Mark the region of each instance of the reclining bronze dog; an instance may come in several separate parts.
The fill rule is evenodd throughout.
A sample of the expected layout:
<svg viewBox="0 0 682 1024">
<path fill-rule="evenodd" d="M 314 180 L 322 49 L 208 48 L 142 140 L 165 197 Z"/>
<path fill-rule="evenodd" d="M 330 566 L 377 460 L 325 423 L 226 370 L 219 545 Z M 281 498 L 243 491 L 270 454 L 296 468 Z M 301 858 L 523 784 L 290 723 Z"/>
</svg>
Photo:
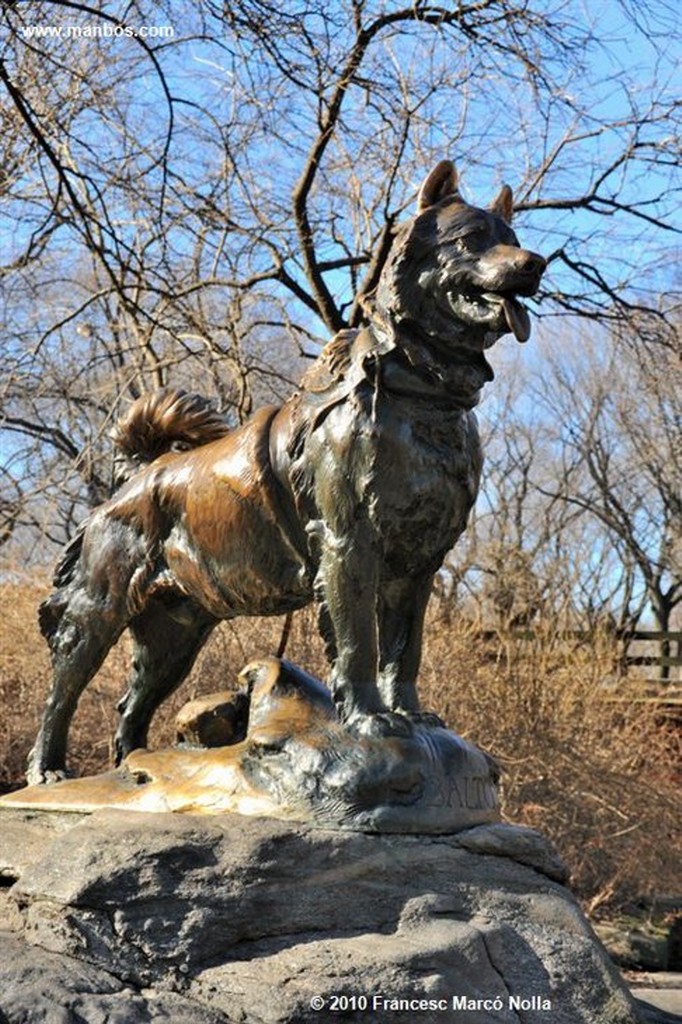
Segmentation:
<svg viewBox="0 0 682 1024">
<path fill-rule="evenodd" d="M 55 778 L 64 772 L 68 726 L 80 695 L 125 627 L 131 629 L 135 659 L 117 736 L 118 759 L 144 744 L 154 709 L 181 683 L 212 629 L 220 620 L 242 615 L 279 615 L 317 600 L 331 668 L 330 689 L 348 727 L 399 729 L 419 708 L 415 685 L 420 661 L 423 618 L 435 572 L 465 527 L 478 487 L 482 457 L 473 410 L 484 383 L 494 377 L 483 352 L 506 332 L 525 342 L 530 332 L 528 315 L 516 296 L 534 295 L 546 264 L 542 257 L 520 248 L 511 227 L 512 197 L 506 186 L 488 211 L 474 208 L 460 198 L 453 164 L 444 160 L 429 174 L 420 192 L 418 214 L 399 230 L 375 293 L 367 303 L 368 326 L 336 335 L 284 406 L 264 408 L 243 426 L 230 432 L 203 401 L 179 392 L 160 392 L 141 398 L 119 424 L 116 438 L 129 478 L 112 498 L 93 512 L 65 552 L 56 572 L 54 594 L 41 606 L 40 623 L 53 655 L 54 683 L 29 762 L 29 782 Z"/>
</svg>

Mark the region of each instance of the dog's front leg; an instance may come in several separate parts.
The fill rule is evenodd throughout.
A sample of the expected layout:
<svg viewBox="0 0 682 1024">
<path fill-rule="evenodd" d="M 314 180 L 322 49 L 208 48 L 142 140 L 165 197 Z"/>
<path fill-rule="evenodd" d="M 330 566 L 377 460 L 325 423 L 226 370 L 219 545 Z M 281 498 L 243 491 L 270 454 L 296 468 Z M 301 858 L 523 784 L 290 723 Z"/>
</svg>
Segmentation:
<svg viewBox="0 0 682 1024">
<path fill-rule="evenodd" d="M 316 521 L 311 530 L 319 547 L 319 566 L 316 578 L 316 594 L 322 606 L 322 619 L 329 634 L 327 638 L 332 657 L 330 688 L 341 717 L 348 722 L 386 710 L 377 687 L 378 655 L 377 606 L 378 556 L 371 526 L 364 517 L 355 522 L 352 529 L 335 529 L 333 525 Z"/>
<path fill-rule="evenodd" d="M 379 632 L 380 654 L 379 689 L 385 703 L 392 711 L 413 713 L 418 711 L 419 705 L 416 688 L 416 681 L 420 665 L 425 612 L 431 592 L 433 576 L 430 572 L 422 576 L 386 581 L 382 587 L 379 608 Z"/>
</svg>

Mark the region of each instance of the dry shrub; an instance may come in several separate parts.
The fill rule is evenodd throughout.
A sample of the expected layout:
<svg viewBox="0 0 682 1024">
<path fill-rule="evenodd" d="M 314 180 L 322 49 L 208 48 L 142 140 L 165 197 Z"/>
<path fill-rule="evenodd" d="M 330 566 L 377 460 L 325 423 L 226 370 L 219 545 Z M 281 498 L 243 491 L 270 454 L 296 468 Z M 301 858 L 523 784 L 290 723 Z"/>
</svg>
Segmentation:
<svg viewBox="0 0 682 1024">
<path fill-rule="evenodd" d="M 589 911 L 611 910 L 638 899 L 679 892 L 680 802 L 675 771 L 679 771 L 679 726 L 659 706 L 628 698 L 627 691 L 609 686 L 618 653 L 614 637 L 597 633 L 587 638 L 566 637 L 552 621 L 537 625 L 526 637 L 502 632 L 486 638 L 475 623 L 452 623 L 435 608 L 430 616 L 420 686 L 423 705 L 437 709 L 452 728 L 495 755 L 503 771 L 503 813 L 507 820 L 536 827 L 552 839 L 571 868 L 573 885 Z"/>
<path fill-rule="evenodd" d="M 612 672 L 616 650 L 610 637 L 595 635 L 588 643 L 564 638 L 551 622 L 535 629 L 532 640 L 501 634 L 485 640 L 474 623 L 450 621 L 435 604 L 429 617 L 420 687 L 423 706 L 438 711 L 451 727 L 495 755 L 503 770 L 504 813 L 507 820 L 534 826 L 552 838 L 572 869 L 574 886 L 589 910 L 612 909 L 637 898 L 671 894 L 680 888 L 675 855 L 679 848 L 679 807 L 674 794 L 674 727 L 653 705 L 609 700 L 602 681 Z M 0 590 L 3 614 L 0 626 L 0 699 L 4 711 L 0 728 L 0 785 L 19 786 L 49 683 L 49 657 L 36 622 L 36 607 L 49 588 L 44 581 L 5 584 Z M 183 703 L 202 693 L 236 687 L 238 671 L 251 659 L 276 651 L 281 635 L 282 619 L 239 620 L 219 626 L 187 681 L 156 715 L 149 744 L 157 748 L 174 742 L 173 717 Z M 114 705 L 124 691 L 129 662 L 129 643 L 124 636 L 81 699 L 70 737 L 70 762 L 81 774 L 89 774 L 110 767 L 117 715 Z M 296 614 L 286 655 L 314 674 L 325 676 L 326 666 L 313 608 Z"/>
<path fill-rule="evenodd" d="M 16 786 L 21 779 L 27 753 L 37 729 L 39 714 L 45 697 L 45 680 L 49 678 L 49 658 L 37 626 L 36 611 L 39 602 L 48 591 L 42 580 L 17 584 L 0 585 L 0 696 L 0 790 Z"/>
</svg>

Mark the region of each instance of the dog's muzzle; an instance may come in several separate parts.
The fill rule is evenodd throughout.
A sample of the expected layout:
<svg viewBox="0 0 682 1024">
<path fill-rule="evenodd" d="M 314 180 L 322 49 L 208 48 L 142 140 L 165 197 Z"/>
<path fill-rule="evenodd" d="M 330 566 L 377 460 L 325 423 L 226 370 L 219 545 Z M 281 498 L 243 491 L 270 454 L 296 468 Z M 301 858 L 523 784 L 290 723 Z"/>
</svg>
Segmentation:
<svg viewBox="0 0 682 1024">
<path fill-rule="evenodd" d="M 547 264 L 543 257 L 527 250 L 504 246 L 491 251 L 490 257 L 481 262 L 477 283 L 481 287 L 480 300 L 488 305 L 493 311 L 496 307 L 499 312 L 500 327 L 508 329 L 519 342 L 526 342 L 530 336 L 531 328 L 529 315 L 524 305 L 519 301 L 518 296 L 529 297 L 536 293 Z"/>
</svg>

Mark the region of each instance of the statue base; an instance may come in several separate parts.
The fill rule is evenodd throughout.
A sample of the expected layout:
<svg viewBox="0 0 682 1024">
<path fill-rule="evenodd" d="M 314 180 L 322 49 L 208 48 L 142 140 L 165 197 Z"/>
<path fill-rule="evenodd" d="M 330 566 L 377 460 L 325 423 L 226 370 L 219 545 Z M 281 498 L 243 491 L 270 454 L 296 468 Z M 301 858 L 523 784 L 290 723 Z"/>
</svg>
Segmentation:
<svg viewBox="0 0 682 1024">
<path fill-rule="evenodd" d="M 367 734 L 354 734 L 339 719 L 329 693 L 322 683 L 287 662 L 271 658 L 249 664 L 242 674 L 250 689 L 230 703 L 180 712 L 181 733 L 195 742 L 227 742 L 219 746 L 189 746 L 153 752 L 141 750 L 130 753 L 119 769 L 95 776 L 29 787 L 0 798 L 0 806 L 86 813 L 110 807 L 140 811 L 218 814 L 227 812 L 310 823 L 322 827 L 355 831 L 397 833 L 448 833 L 499 820 L 497 770 L 491 758 L 442 726 L 396 716 L 367 718 Z"/>
<path fill-rule="evenodd" d="M 567 873 L 547 841 L 530 830 L 499 823 L 479 826 L 453 835 L 367 835 L 236 815 L 133 814 L 105 809 L 89 816 L 5 809 L 0 812 L 0 1017 L 12 1024 L 43 1024 L 47 1021 L 213 1024 L 247 1020 L 250 1024 L 456 1024 L 644 1024 L 623 983 L 563 882 Z"/>
</svg>

